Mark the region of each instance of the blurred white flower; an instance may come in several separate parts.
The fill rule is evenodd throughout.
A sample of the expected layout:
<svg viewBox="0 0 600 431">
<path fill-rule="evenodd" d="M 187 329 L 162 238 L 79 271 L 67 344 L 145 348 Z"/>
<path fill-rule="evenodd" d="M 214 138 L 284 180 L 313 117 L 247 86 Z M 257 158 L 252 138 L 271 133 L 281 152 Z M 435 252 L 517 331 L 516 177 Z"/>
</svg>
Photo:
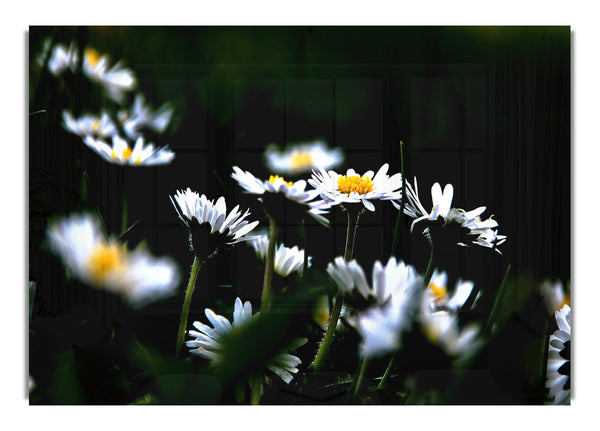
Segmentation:
<svg viewBox="0 0 600 431">
<path fill-rule="evenodd" d="M 318 191 L 314 190 L 305 190 L 307 183 L 303 179 L 295 182 L 285 181 L 282 177 L 270 175 L 269 180 L 264 181 L 257 178 L 250 172 L 241 170 L 238 166 L 234 166 L 232 176 L 238 183 L 241 187 L 249 193 L 262 196 L 266 193 L 271 194 L 281 194 L 291 201 L 307 206 L 307 212 L 316 220 L 324 225 L 328 225 L 329 221 L 321 215 L 327 213 L 330 206 L 322 200 L 315 200 L 318 196 Z"/>
<path fill-rule="evenodd" d="M 196 330 L 190 330 L 188 333 L 192 340 L 187 341 L 186 345 L 190 350 L 191 354 L 203 357 L 211 361 L 214 365 L 218 366 L 223 358 L 223 351 L 222 347 L 223 339 L 232 333 L 231 332 L 245 325 L 254 317 L 259 314 L 252 315 L 252 304 L 248 301 L 242 304 L 241 298 L 236 298 L 234 306 L 233 319 L 233 323 L 223 316 L 215 314 L 211 309 L 205 309 L 205 314 L 213 328 L 198 321 L 194 321 L 193 325 Z M 289 383 L 293 378 L 293 374 L 298 372 L 297 366 L 302 362 L 299 358 L 286 352 L 282 352 L 271 358 L 265 367 L 280 377 L 285 383 Z M 295 340 L 292 347 L 288 350 L 293 350 L 301 346 L 307 342 L 306 338 Z"/>
<path fill-rule="evenodd" d="M 333 168 L 343 161 L 343 152 L 340 148 L 329 149 L 324 141 L 317 140 L 313 142 L 303 143 L 288 146 L 284 151 L 280 151 L 276 145 L 272 144 L 267 147 L 264 154 L 267 166 L 272 171 L 279 174 L 290 174 L 295 175 L 311 171 L 318 168 L 327 169 Z"/>
<path fill-rule="evenodd" d="M 115 134 L 112 137 L 112 147 L 101 139 L 97 139 L 89 135 L 84 138 L 84 143 L 108 162 L 122 165 L 145 166 L 167 164 L 171 162 L 175 157 L 175 153 L 166 146 L 155 149 L 152 143 L 145 145 L 144 138 L 140 136 L 136 141 L 132 149 L 130 148 L 126 140 Z"/>
<path fill-rule="evenodd" d="M 402 177 L 400 173 L 395 174 L 390 177 L 387 173 L 389 166 L 386 162 L 378 171 L 374 176 L 374 171 L 367 171 L 364 175 L 360 176 L 352 169 L 348 169 L 345 175 L 339 174 L 332 170 L 328 171 L 322 168 L 313 171 L 312 177 L 308 181 L 317 191 L 325 202 L 331 205 L 336 205 L 348 203 L 362 203 L 367 210 L 374 211 L 375 207 L 371 201 L 374 200 L 397 200 L 401 198 L 402 194 Z"/>
<path fill-rule="evenodd" d="M 50 55 L 48 59 L 47 68 L 53 75 L 58 76 L 68 70 L 75 73 L 78 59 L 78 51 L 75 42 L 72 42 L 68 48 L 64 44 L 58 43 L 53 46 L 51 51 L 51 43 L 50 39 L 46 39 L 43 43 L 42 52 L 37 58 L 37 63 L 42 67 L 47 56 Z"/>
<path fill-rule="evenodd" d="M 154 258 L 143 248 L 138 248 L 130 252 L 114 238 L 108 238 L 101 232 L 98 218 L 85 213 L 84 215 L 72 215 L 49 224 L 47 238 L 50 250 L 60 258 L 72 275 L 86 284 L 112 292 L 121 296 L 133 306 L 139 307 L 174 293 L 179 281 L 178 268 L 170 258 Z"/>
<path fill-rule="evenodd" d="M 102 55 L 96 50 L 90 47 L 85 47 L 83 57 L 83 72 L 90 80 L 95 82 L 104 88 L 108 96 L 116 102 L 121 103 L 124 97 L 124 93 L 135 89 L 137 82 L 134 72 L 129 69 L 124 68 L 119 61 L 109 69 L 109 59 L 107 55 Z"/>
<path fill-rule="evenodd" d="M 366 299 L 374 298 L 376 304 L 354 317 L 348 318 L 349 323 L 357 327 L 362 339 L 360 347 L 361 356 L 368 358 L 390 352 L 400 347 L 402 332 L 410 327 L 412 319 L 412 312 L 418 304 L 418 298 L 416 294 L 422 285 L 423 280 L 416 272 L 413 267 L 391 257 L 385 267 L 377 260 L 373 266 L 372 289 L 368 284 L 362 267 L 354 260 L 346 263 L 342 257 L 338 257 L 328 265 L 327 271 L 344 294 L 349 293 L 356 289 Z"/>
<path fill-rule="evenodd" d="M 121 110 L 118 114 L 119 121 L 123 124 L 123 128 L 128 137 L 134 139 L 142 135 L 142 129 L 146 127 L 158 133 L 163 133 L 170 123 L 173 112 L 173 107 L 170 102 L 164 104 L 153 113 L 150 108 L 145 102 L 143 95 L 139 93 L 135 96 L 133 104 L 130 110 Z"/>
<path fill-rule="evenodd" d="M 545 387 L 549 389 L 549 397 L 554 399 L 554 404 L 565 404 L 570 403 L 571 369 L 571 309 L 568 305 L 564 305 L 560 310 L 555 312 L 555 318 L 559 329 L 550 336 L 547 367 L 547 374 Z"/>
<path fill-rule="evenodd" d="M 117 133 L 117 129 L 107 113 L 103 111 L 100 116 L 96 116 L 87 114 L 75 119 L 70 111 L 66 110 L 62 112 L 63 122 L 63 127 L 68 131 L 81 137 L 93 136 L 105 139 L 111 137 Z"/>
<path fill-rule="evenodd" d="M 433 311 L 442 310 L 455 312 L 462 307 L 469 297 L 475 284 L 471 281 L 463 281 L 459 279 L 456 284 L 453 294 L 449 298 L 447 286 L 447 276 L 446 272 L 438 272 L 438 270 L 434 270 L 429 284 L 426 290 L 425 294 Z"/>
<path fill-rule="evenodd" d="M 549 280 L 545 280 L 540 285 L 540 294 L 549 313 L 553 314 L 561 309 L 565 305 L 570 305 L 570 296 L 568 291 L 563 286 L 562 282 L 559 280 L 553 282 Z"/>
<path fill-rule="evenodd" d="M 193 192 L 188 187 L 186 190 L 177 191 L 176 195 L 170 198 L 179 217 L 186 226 L 191 229 L 195 227 L 205 224 L 209 227 L 210 234 L 218 233 L 224 235 L 224 239 L 228 245 L 243 241 L 255 239 L 255 236 L 247 235 L 258 225 L 259 221 L 248 222 L 245 218 L 251 214 L 248 209 L 243 215 L 237 205 L 227 214 L 226 202 L 224 197 L 219 197 L 216 202 L 208 200 L 204 194 L 200 196 L 197 192 Z"/>
<path fill-rule="evenodd" d="M 291 248 L 287 247 L 280 243 L 275 252 L 274 271 L 282 277 L 286 277 L 291 273 L 296 271 L 301 274 L 304 268 L 304 257 L 305 251 L 300 249 L 296 246 Z M 251 245 L 260 259 L 264 261 L 267 255 L 269 239 L 267 235 L 262 234 L 249 241 L 249 245 Z M 308 267 L 311 266 L 312 257 L 308 256 Z"/>
</svg>

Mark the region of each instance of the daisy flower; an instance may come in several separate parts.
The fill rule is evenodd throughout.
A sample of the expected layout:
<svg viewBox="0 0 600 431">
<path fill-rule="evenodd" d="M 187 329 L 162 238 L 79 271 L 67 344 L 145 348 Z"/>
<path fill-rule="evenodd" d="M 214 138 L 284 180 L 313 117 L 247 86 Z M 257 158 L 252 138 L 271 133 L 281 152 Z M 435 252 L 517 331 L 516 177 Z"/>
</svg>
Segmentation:
<svg viewBox="0 0 600 431">
<path fill-rule="evenodd" d="M 343 161 L 343 152 L 340 148 L 329 149 L 323 140 L 317 140 L 313 142 L 304 143 L 288 146 L 284 151 L 280 152 L 278 147 L 273 144 L 267 146 L 264 156 L 269 169 L 274 172 L 284 174 L 296 175 L 307 172 L 320 168 L 325 169 L 329 169 L 335 167 Z"/>
<path fill-rule="evenodd" d="M 297 245 L 291 248 L 285 247 L 282 243 L 275 249 L 274 271 L 282 277 L 286 277 L 293 272 L 302 273 L 304 268 L 304 259 L 305 251 L 299 249 Z M 253 247 L 258 257 L 264 261 L 266 258 L 269 240 L 268 235 L 261 234 L 248 242 Z M 311 266 L 312 257 L 308 257 L 308 267 Z"/>
<path fill-rule="evenodd" d="M 374 298 L 377 303 L 381 305 L 390 299 L 390 297 L 398 292 L 402 293 L 403 289 L 418 279 L 418 274 L 412 266 L 408 265 L 401 261 L 396 261 L 395 257 L 390 257 L 385 267 L 378 260 L 374 264 L 372 274 L 372 289 L 368 283 L 365 274 L 362 268 L 355 259 L 348 262 L 345 261 L 343 257 L 339 256 L 327 266 L 327 271 L 341 291 L 345 294 L 350 293 L 356 289 L 364 299 Z"/>
<path fill-rule="evenodd" d="M 40 66 L 43 66 L 47 56 L 50 55 L 48 59 L 47 67 L 51 74 L 55 76 L 59 76 L 63 73 L 68 70 L 75 73 L 78 59 L 78 51 L 75 42 L 72 42 L 68 48 L 64 45 L 59 43 L 54 45 L 50 53 L 51 43 L 50 39 L 46 39 L 43 44 L 42 53 L 38 56 L 37 61 Z"/>
<path fill-rule="evenodd" d="M 481 329 L 478 324 L 472 324 L 460 330 L 458 319 L 458 312 L 470 296 L 474 284 L 470 281 L 463 282 L 459 279 L 456 284 L 453 295 L 449 297 L 447 289 L 447 273 L 435 270 L 428 286 L 423 293 L 421 301 L 421 307 L 418 319 L 425 335 L 431 342 L 439 345 L 446 353 L 455 356 L 467 357 L 474 353 L 479 345 L 477 338 Z"/>
<path fill-rule="evenodd" d="M 329 297 L 326 295 L 322 295 L 324 296 L 319 297 L 317 301 L 313 310 L 313 318 L 315 321 L 323 330 L 327 330 L 327 329 L 331 314 L 329 302 Z M 348 310 L 346 306 L 342 306 L 340 313 L 340 317 L 337 323 L 336 329 L 339 330 L 343 328 L 344 326 L 342 318 L 348 316 Z"/>
<path fill-rule="evenodd" d="M 237 204 L 227 215 L 226 201 L 224 197 L 219 197 L 216 202 L 207 199 L 204 194 L 200 196 L 197 192 L 193 192 L 189 187 L 185 190 L 177 191 L 176 195 L 170 198 L 181 221 L 192 231 L 196 228 L 203 226 L 207 227 L 211 235 L 216 234 L 221 235 L 223 242 L 230 245 L 243 241 L 254 239 L 256 237 L 247 235 L 258 225 L 259 221 L 248 222 L 245 218 L 250 215 L 249 209 L 242 214 Z"/>
<path fill-rule="evenodd" d="M 130 305 L 138 307 L 174 293 L 179 281 L 178 269 L 170 258 L 154 258 L 143 247 L 130 252 L 114 238 L 108 238 L 100 231 L 100 223 L 96 217 L 84 214 L 71 216 L 51 223 L 48 228 L 47 237 L 50 250 L 60 258 L 72 275 L 86 284 L 115 293 L 123 297 Z"/>
<path fill-rule="evenodd" d="M 330 205 L 321 200 L 315 200 L 318 196 L 318 191 L 314 190 L 305 190 L 307 183 L 303 179 L 295 182 L 287 181 L 283 178 L 276 175 L 270 176 L 269 180 L 264 181 L 257 178 L 250 172 L 241 170 L 238 166 L 234 166 L 232 176 L 244 190 L 249 193 L 262 196 L 266 194 L 280 194 L 291 201 L 308 206 L 308 213 L 319 222 L 326 225 L 329 223 L 327 219 L 321 215 L 327 213 Z"/>
<path fill-rule="evenodd" d="M 360 347 L 361 356 L 367 358 L 384 354 L 392 351 L 400 347 L 401 333 L 410 326 L 412 309 L 416 306 L 416 295 L 422 284 L 422 278 L 418 276 L 413 267 L 391 257 L 385 267 L 377 260 L 373 266 L 372 289 L 368 284 L 363 270 L 355 260 L 346 263 L 341 256 L 328 265 L 327 271 L 342 292 L 348 293 L 356 289 L 366 299 L 375 298 L 375 305 L 353 318 L 347 319 L 351 324 L 356 326 L 362 340 Z"/>
<path fill-rule="evenodd" d="M 487 209 L 484 205 L 470 211 L 466 211 L 460 208 L 452 208 L 451 206 L 454 192 L 452 184 L 446 184 L 443 191 L 439 183 L 436 182 L 431 189 L 432 209 L 429 213 L 421 203 L 418 192 L 417 180 L 415 176 L 414 181 L 414 187 L 409 183 L 406 184 L 407 198 L 404 208 L 404 213 L 414 219 L 409 230 L 413 231 L 415 225 L 423 220 L 436 221 L 440 217 L 443 219 L 445 224 L 450 223 L 456 223 L 469 231 L 468 235 L 474 237 L 471 243 L 490 248 L 494 248 L 498 253 L 502 254 L 496 247 L 506 241 L 506 235 L 500 235 L 491 228 L 498 227 L 497 221 L 492 219 L 492 216 L 485 220 L 481 220 L 480 215 Z M 400 204 L 396 201 L 392 201 L 393 205 L 400 210 Z M 467 246 L 467 244 L 460 242 L 459 245 L 463 246 Z"/>
<path fill-rule="evenodd" d="M 174 152 L 170 150 L 167 146 L 159 148 L 154 148 L 153 144 L 145 144 L 144 139 L 141 135 L 136 141 L 132 149 L 130 148 L 126 140 L 115 134 L 112 137 L 112 147 L 101 139 L 97 139 L 89 135 L 84 138 L 84 143 L 108 162 L 122 165 L 145 166 L 167 164 L 171 162 L 175 156 Z"/>
<path fill-rule="evenodd" d="M 189 335 L 193 339 L 186 342 L 191 354 L 203 357 L 211 361 L 213 365 L 218 366 L 223 358 L 223 350 L 222 346 L 224 338 L 228 336 L 235 330 L 245 325 L 259 314 L 252 315 L 252 304 L 248 301 L 242 304 L 241 298 L 236 298 L 234 306 L 233 322 L 209 309 L 205 309 L 205 314 L 212 327 L 197 321 L 192 324 L 196 330 L 190 330 Z M 302 363 L 299 358 L 286 352 L 282 352 L 272 357 L 265 367 L 277 375 L 286 383 L 292 382 L 293 374 L 298 372 L 297 366 Z M 295 340 L 290 350 L 294 350 L 306 343 L 308 339 L 304 338 Z"/>
<path fill-rule="evenodd" d="M 549 313 L 553 314 L 561 309 L 565 305 L 570 305 L 570 294 L 563 287 L 562 283 L 560 280 L 553 282 L 549 280 L 544 280 L 540 286 L 540 293 L 547 308 Z"/>
<path fill-rule="evenodd" d="M 402 177 L 400 173 L 395 174 L 390 177 L 387 173 L 389 166 L 386 162 L 378 171 L 374 176 L 374 171 L 367 171 L 364 175 L 360 176 L 352 169 L 348 169 L 345 175 L 339 174 L 332 170 L 328 171 L 322 168 L 318 168 L 318 172 L 314 170 L 311 179 L 307 182 L 315 188 L 325 202 L 331 205 L 336 205 L 348 203 L 362 203 L 366 209 L 372 211 L 376 210 L 371 200 L 400 200 L 402 193 Z"/>
<path fill-rule="evenodd" d="M 103 111 L 100 116 L 89 115 L 89 114 L 81 116 L 79 119 L 75 119 L 70 111 L 66 110 L 62 112 L 63 122 L 63 127 L 68 131 L 81 137 L 94 136 L 101 138 L 106 138 L 111 137 L 117 133 L 117 129 L 107 113 Z"/>
<path fill-rule="evenodd" d="M 570 388 L 571 384 L 570 373 L 571 365 L 570 361 L 571 351 L 571 309 L 568 305 L 564 305 L 560 310 L 555 312 L 555 318 L 559 329 L 550 336 L 547 369 L 547 377 L 545 387 L 549 389 L 549 396 L 554 399 L 554 404 L 570 403 Z"/>
<path fill-rule="evenodd" d="M 85 47 L 83 55 L 83 72 L 90 80 L 95 82 L 104 88 L 108 96 L 116 102 L 121 103 L 125 92 L 133 90 L 137 86 L 137 81 L 134 72 L 125 68 L 118 62 L 109 69 L 109 60 L 107 55 L 102 55 L 96 50 L 90 47 Z"/>
</svg>

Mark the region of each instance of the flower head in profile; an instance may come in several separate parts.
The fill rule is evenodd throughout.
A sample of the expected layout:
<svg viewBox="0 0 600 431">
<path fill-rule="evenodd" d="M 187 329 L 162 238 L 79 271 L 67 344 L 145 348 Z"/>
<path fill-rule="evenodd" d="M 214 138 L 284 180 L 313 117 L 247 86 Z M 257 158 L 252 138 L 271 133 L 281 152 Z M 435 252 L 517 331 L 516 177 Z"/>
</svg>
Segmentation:
<svg viewBox="0 0 600 431">
<path fill-rule="evenodd" d="M 181 190 L 170 198 L 180 219 L 190 230 L 192 249 L 197 250 L 196 242 L 193 237 L 197 229 L 205 227 L 211 236 L 219 236 L 218 243 L 231 245 L 240 242 L 254 239 L 255 235 L 247 235 L 258 225 L 258 221 L 249 222 L 245 219 L 251 214 L 248 209 L 242 214 L 237 204 L 227 215 L 227 206 L 224 197 L 219 197 L 216 202 L 187 188 L 185 191 Z"/>
<path fill-rule="evenodd" d="M 400 200 L 402 193 L 402 177 L 400 173 L 395 174 L 390 177 L 386 174 L 390 166 L 386 163 L 378 170 L 376 174 L 372 171 L 368 171 L 361 176 L 352 169 L 348 169 L 345 175 L 339 174 L 332 170 L 328 171 L 322 168 L 313 171 L 309 184 L 315 188 L 323 200 L 331 205 L 336 205 L 354 203 L 362 203 L 367 210 L 374 211 L 373 200 Z"/>
<path fill-rule="evenodd" d="M 252 316 L 252 304 L 248 301 L 242 304 L 241 298 L 236 298 L 234 306 L 233 322 L 209 309 L 205 309 L 205 314 L 212 327 L 198 321 L 193 322 L 194 330 L 190 330 L 189 335 L 192 339 L 186 342 L 191 354 L 203 357 L 211 361 L 214 366 L 219 366 L 224 357 L 223 340 L 235 330 L 247 325 L 258 313 Z M 298 372 L 297 366 L 302 363 L 299 358 L 287 352 L 282 352 L 272 357 L 266 364 L 266 368 L 277 375 L 286 383 L 292 382 L 293 374 Z M 307 339 L 296 339 L 289 350 L 293 350 L 306 343 Z"/>
<path fill-rule="evenodd" d="M 413 312 L 418 304 L 418 293 L 421 289 L 423 280 L 416 272 L 413 267 L 391 257 L 385 267 L 377 260 L 373 266 L 372 287 L 368 285 L 364 272 L 356 261 L 345 262 L 343 258 L 339 257 L 328 265 L 327 271 L 342 292 L 349 293 L 356 289 L 366 299 L 374 299 L 374 304 L 365 311 L 360 313 L 355 317 L 347 320 L 356 327 L 361 336 L 360 353 L 362 357 L 368 358 L 385 354 L 401 347 L 401 334 L 411 326 Z"/>
<path fill-rule="evenodd" d="M 100 53 L 92 47 L 85 47 L 83 54 L 83 72 L 89 79 L 102 87 L 110 98 L 116 102 L 121 103 L 125 93 L 134 89 L 137 84 L 137 80 L 133 71 L 122 66 L 121 62 L 118 62 L 109 68 L 109 60 L 108 55 Z"/>
<path fill-rule="evenodd" d="M 168 146 L 157 148 L 152 144 L 145 144 L 144 137 L 140 136 L 135 142 L 133 148 L 130 147 L 127 141 L 115 133 L 112 137 L 112 146 L 108 144 L 102 139 L 98 139 L 88 135 L 84 139 L 84 143 L 93 150 L 105 160 L 109 162 L 121 165 L 140 166 L 149 166 L 167 164 L 171 162 L 175 157 L 175 153 L 168 148 Z"/>
<path fill-rule="evenodd" d="M 500 235 L 492 229 L 498 226 L 497 221 L 492 219 L 493 215 L 485 220 L 481 220 L 480 216 L 487 208 L 482 206 L 470 211 L 466 211 L 460 208 L 451 208 L 454 190 L 452 184 L 446 184 L 443 191 L 439 183 L 435 183 L 431 189 L 432 210 L 428 212 L 420 201 L 416 177 L 414 177 L 414 188 L 410 183 L 406 182 L 406 201 L 404 207 L 404 213 L 414 219 L 410 227 L 411 233 L 417 223 L 424 221 L 432 222 L 441 218 L 445 224 L 454 223 L 468 230 L 468 236 L 473 244 L 495 249 L 498 253 L 502 254 L 496 247 L 506 241 L 506 235 Z M 399 202 L 393 201 L 393 205 L 400 210 Z M 467 246 L 469 245 L 459 241 L 460 246 Z"/>
<path fill-rule="evenodd" d="M 423 332 L 429 341 L 440 346 L 447 354 L 464 358 L 468 357 L 475 353 L 480 345 L 478 338 L 480 327 L 476 324 L 472 324 L 460 329 L 458 318 L 458 312 L 463 306 L 469 297 L 473 289 L 473 282 L 458 280 L 452 295 L 448 294 L 446 273 L 435 270 L 427 287 L 422 294 L 420 312 L 418 318 Z"/>
<path fill-rule="evenodd" d="M 549 345 L 546 382 L 545 387 L 549 389 L 549 396 L 553 401 L 554 404 L 566 404 L 570 403 L 571 381 L 570 377 L 571 365 L 571 309 L 568 305 L 564 305 L 560 310 L 556 311 L 555 317 L 558 328 L 550 337 L 549 341 Z"/>
<path fill-rule="evenodd" d="M 47 239 L 50 250 L 59 257 L 72 275 L 86 284 L 118 294 L 134 307 L 139 307 L 174 293 L 179 281 L 179 274 L 176 264 L 169 258 L 154 258 L 142 247 L 129 252 L 126 247 L 113 238 L 108 238 L 101 232 L 99 220 L 90 214 L 69 216 L 51 223 L 48 228 Z"/>
<path fill-rule="evenodd" d="M 86 114 L 76 119 L 70 111 L 66 110 L 62 112 L 63 122 L 63 126 L 66 130 L 83 138 L 87 136 L 103 139 L 110 138 L 117 133 L 117 128 L 106 112 L 102 112 L 101 116 Z"/>
<path fill-rule="evenodd" d="M 234 166 L 232 176 L 245 191 L 249 193 L 261 196 L 261 199 L 266 205 L 265 198 L 280 195 L 291 201 L 301 205 L 305 205 L 309 214 L 316 220 L 322 224 L 326 225 L 330 222 L 321 214 L 326 214 L 330 206 L 322 200 L 316 200 L 318 193 L 316 190 L 305 190 L 307 183 L 303 180 L 293 182 L 287 181 L 282 177 L 271 175 L 269 179 L 264 181 L 257 178 L 250 172 L 241 170 L 238 166 Z"/>
<path fill-rule="evenodd" d="M 75 42 L 72 42 L 68 48 L 65 44 L 58 43 L 53 46 L 52 47 L 50 39 L 46 39 L 43 43 L 41 54 L 37 58 L 37 63 L 42 67 L 47 58 L 47 67 L 51 74 L 58 77 L 67 71 L 75 72 L 78 59 L 78 51 Z"/>
<path fill-rule="evenodd" d="M 276 145 L 272 144 L 267 147 L 264 155 L 268 168 L 273 172 L 280 174 L 296 175 L 308 172 L 318 168 L 329 169 L 339 165 L 343 160 L 343 152 L 340 148 L 329 149 L 324 141 L 317 140 L 313 142 L 303 143 L 288 146 L 284 151 L 280 151 Z"/>
<path fill-rule="evenodd" d="M 163 133 L 166 129 L 171 121 L 174 110 L 172 105 L 169 101 L 153 112 L 151 107 L 147 105 L 143 95 L 139 93 L 135 96 L 131 110 L 121 110 L 118 114 L 118 119 L 122 124 L 125 132 L 129 138 L 135 139 L 142 135 L 143 128 L 147 128 L 157 133 Z"/>
<path fill-rule="evenodd" d="M 302 273 L 304 268 L 305 251 L 299 249 L 297 245 L 291 248 L 287 247 L 280 243 L 276 248 L 275 253 L 274 272 L 285 278 L 293 272 Z M 262 234 L 249 241 L 249 245 L 251 245 L 260 259 L 265 261 L 268 249 L 268 235 Z M 311 264 L 312 258 L 309 256 L 307 260 L 309 268 Z"/>
</svg>

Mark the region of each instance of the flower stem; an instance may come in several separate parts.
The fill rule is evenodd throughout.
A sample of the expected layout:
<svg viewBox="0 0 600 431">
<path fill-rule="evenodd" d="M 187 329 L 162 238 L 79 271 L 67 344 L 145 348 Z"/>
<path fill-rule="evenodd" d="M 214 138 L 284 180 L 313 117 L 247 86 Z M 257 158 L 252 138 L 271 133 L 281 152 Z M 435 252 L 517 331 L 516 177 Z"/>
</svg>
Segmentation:
<svg viewBox="0 0 600 431">
<path fill-rule="evenodd" d="M 176 355 L 178 355 L 184 341 L 186 331 L 188 314 L 195 286 L 198 273 L 202 265 L 202 261 L 198 256 L 194 256 L 194 261 L 192 267 L 184 301 L 181 315 L 176 348 Z"/>
<path fill-rule="evenodd" d="M 387 380 L 391 374 L 394 364 L 396 358 L 397 352 L 394 352 L 382 377 L 378 385 L 377 389 L 379 390 L 384 388 L 387 381 Z"/>
<path fill-rule="evenodd" d="M 354 383 L 353 397 L 356 397 L 358 395 L 366 369 L 368 364 L 368 360 L 364 358 L 363 357 L 360 361 L 360 366 L 359 373 Z"/>
<path fill-rule="evenodd" d="M 275 255 L 275 248 L 277 240 L 278 228 L 276 221 L 274 217 L 269 216 L 269 240 L 266 259 L 262 293 L 261 300 L 261 310 L 266 310 L 270 307 L 271 293 L 271 285 L 274 267 Z"/>
<path fill-rule="evenodd" d="M 251 387 L 250 404 L 253 405 L 260 405 L 261 394 L 262 384 L 262 380 L 258 378 L 252 380 Z"/>
<path fill-rule="evenodd" d="M 391 251 L 391 255 L 396 255 L 398 251 L 397 249 L 398 239 L 398 233 L 399 227 L 402 223 L 402 221 L 404 214 L 405 186 L 404 166 L 403 157 L 403 143 L 404 142 L 400 141 L 400 155 L 401 167 L 402 189 L 402 194 L 400 204 L 400 209 L 398 213 L 394 229 L 392 247 Z"/>
<path fill-rule="evenodd" d="M 312 367 L 315 372 L 320 370 L 322 366 L 334 337 L 335 332 L 343 304 L 344 300 L 344 295 L 338 289 L 332 311 L 325 334 L 313 363 Z M 352 229 L 351 216 L 349 211 L 342 207 L 343 210 L 347 212 L 347 228 L 345 250 L 344 255 L 345 261 L 349 262 L 352 258 L 358 225 L 358 222 L 362 209 L 357 215 L 353 236 L 351 236 Z"/>
</svg>

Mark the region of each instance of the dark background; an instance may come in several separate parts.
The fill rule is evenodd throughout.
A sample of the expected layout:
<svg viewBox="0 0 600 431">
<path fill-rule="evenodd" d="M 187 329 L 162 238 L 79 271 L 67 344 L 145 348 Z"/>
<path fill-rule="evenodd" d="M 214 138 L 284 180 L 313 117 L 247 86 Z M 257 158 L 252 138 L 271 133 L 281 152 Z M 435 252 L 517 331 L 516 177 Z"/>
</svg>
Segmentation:
<svg viewBox="0 0 600 431">
<path fill-rule="evenodd" d="M 436 265 L 452 275 L 472 280 L 485 291 L 480 304 L 489 310 L 508 263 L 513 277 L 570 279 L 570 175 L 570 64 L 570 27 L 99 27 L 59 28 L 31 27 L 29 36 L 30 80 L 30 111 L 47 110 L 29 117 L 30 279 L 37 281 L 37 300 L 46 315 L 57 315 L 75 303 L 90 302 L 101 317 L 112 314 L 116 301 L 100 292 L 68 287 L 58 261 L 44 251 L 42 241 L 46 216 L 97 206 L 110 232 L 120 231 L 122 200 L 127 195 L 129 222 L 140 220 L 125 238 L 132 246 L 145 239 L 155 255 L 170 255 L 178 261 L 183 273 L 179 294 L 137 312 L 140 325 L 152 325 L 154 342 L 171 350 L 192 256 L 187 249 L 187 233 L 179 223 L 168 196 L 188 187 L 213 199 L 225 195 L 230 209 L 238 202 L 266 225 L 263 213 L 254 196 L 245 195 L 230 176 L 234 165 L 267 179 L 262 157 L 266 143 L 284 144 L 321 138 L 345 151 L 346 161 L 337 171 L 352 167 L 361 174 L 389 162 L 391 174 L 400 171 L 399 141 L 403 141 L 406 178 L 418 177 L 423 206 L 430 206 L 430 186 L 435 182 L 454 184 L 453 206 L 469 210 L 483 204 L 499 223 L 499 232 L 508 236 L 500 255 L 480 247 L 465 249 L 450 245 L 437 247 Z M 113 62 L 120 59 L 138 75 L 138 89 L 155 108 L 170 100 L 176 108 L 171 127 L 154 142 L 175 149 L 176 159 L 168 166 L 132 168 L 109 165 L 84 146 L 79 138 L 62 130 L 59 118 L 64 107 L 98 112 L 83 91 L 72 94 L 61 89 L 49 73 L 40 73 L 33 60 L 46 36 L 67 44 L 73 39 L 110 54 Z M 189 318 L 201 319 L 204 307 L 230 307 L 237 295 L 258 305 L 263 278 L 252 249 L 241 244 L 202 269 Z M 377 203 L 375 212 L 362 216 L 354 255 L 370 277 L 373 260 L 388 261 L 397 211 L 388 202 Z M 329 231 L 307 219 L 308 248 L 316 269 L 323 270 L 334 257 L 343 254 L 346 217 L 336 208 Z M 402 229 L 397 256 L 424 273 L 429 251 L 419 234 Z M 290 220 L 278 237 L 288 246 L 301 245 L 298 226 Z M 84 171 L 88 179 L 87 199 L 83 204 L 79 196 Z"/>
</svg>

